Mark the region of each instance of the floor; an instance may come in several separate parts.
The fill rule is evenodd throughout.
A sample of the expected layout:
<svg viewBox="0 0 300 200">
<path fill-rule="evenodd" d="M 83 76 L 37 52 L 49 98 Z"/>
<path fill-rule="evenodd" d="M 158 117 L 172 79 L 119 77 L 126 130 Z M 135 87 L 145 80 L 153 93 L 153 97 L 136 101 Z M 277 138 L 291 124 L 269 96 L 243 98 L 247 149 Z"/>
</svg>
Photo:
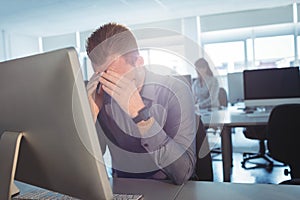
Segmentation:
<svg viewBox="0 0 300 200">
<path fill-rule="evenodd" d="M 288 168 L 281 163 L 274 161 L 274 165 L 273 169 L 269 171 L 265 168 L 246 169 L 242 168 L 241 163 L 243 156 L 243 152 L 258 152 L 259 148 L 259 144 L 257 140 L 250 140 L 245 137 L 242 131 L 242 128 L 236 128 L 234 134 L 232 134 L 233 152 L 233 165 L 231 178 L 231 182 L 238 183 L 258 183 L 277 184 L 285 180 L 291 179 L 289 175 L 288 176 L 284 175 L 284 170 Z M 217 182 L 222 182 L 223 178 L 222 165 L 221 154 L 212 154 L 213 159 L 213 163 L 214 181 Z M 208 133 L 209 138 L 209 142 L 211 146 L 218 147 L 220 146 L 220 137 L 218 133 L 214 134 L 212 133 Z M 252 160 L 252 162 L 264 164 L 266 162 L 262 159 Z M 247 163 L 247 168 L 250 168 L 257 165 Z"/>
</svg>

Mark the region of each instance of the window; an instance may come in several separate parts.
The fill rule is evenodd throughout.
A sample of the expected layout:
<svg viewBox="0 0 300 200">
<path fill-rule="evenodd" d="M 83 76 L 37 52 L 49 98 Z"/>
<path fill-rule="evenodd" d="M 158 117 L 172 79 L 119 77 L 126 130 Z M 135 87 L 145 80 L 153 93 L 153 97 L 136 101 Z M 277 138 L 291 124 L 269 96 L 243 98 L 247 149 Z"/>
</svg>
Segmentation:
<svg viewBox="0 0 300 200">
<path fill-rule="evenodd" d="M 294 39 L 293 35 L 287 35 L 283 36 L 267 37 L 256 38 L 254 39 L 255 59 L 255 68 L 266 68 L 283 67 L 287 67 L 291 65 L 291 62 L 295 61 L 294 60 Z"/>
<path fill-rule="evenodd" d="M 189 74 L 193 77 L 191 78 L 197 77 L 196 70 L 194 69 L 194 65 L 180 55 L 171 51 L 162 49 L 156 49 L 154 48 L 150 49 L 144 49 L 139 52 L 143 56 L 145 63 L 146 68 L 151 71 L 162 75 L 184 75 Z"/>
<path fill-rule="evenodd" d="M 235 42 L 230 42 L 218 43 L 208 44 L 204 46 L 205 53 L 208 55 L 214 64 L 218 74 L 223 75 L 228 74 L 226 73 L 237 71 L 241 71 L 244 69 L 245 65 L 245 57 L 244 42 L 242 41 L 237 41 Z"/>
</svg>

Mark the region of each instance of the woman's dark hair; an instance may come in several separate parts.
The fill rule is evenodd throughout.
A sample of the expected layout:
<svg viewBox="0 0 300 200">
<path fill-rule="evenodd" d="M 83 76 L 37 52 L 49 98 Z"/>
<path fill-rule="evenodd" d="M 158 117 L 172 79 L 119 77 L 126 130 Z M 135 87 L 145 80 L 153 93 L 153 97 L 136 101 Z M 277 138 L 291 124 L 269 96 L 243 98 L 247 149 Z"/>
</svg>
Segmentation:
<svg viewBox="0 0 300 200">
<path fill-rule="evenodd" d="M 203 58 L 198 59 L 195 63 L 195 66 L 198 73 L 198 69 L 202 68 L 206 68 L 207 75 L 212 76 L 213 76 L 213 74 L 210 68 L 208 62 Z"/>
</svg>

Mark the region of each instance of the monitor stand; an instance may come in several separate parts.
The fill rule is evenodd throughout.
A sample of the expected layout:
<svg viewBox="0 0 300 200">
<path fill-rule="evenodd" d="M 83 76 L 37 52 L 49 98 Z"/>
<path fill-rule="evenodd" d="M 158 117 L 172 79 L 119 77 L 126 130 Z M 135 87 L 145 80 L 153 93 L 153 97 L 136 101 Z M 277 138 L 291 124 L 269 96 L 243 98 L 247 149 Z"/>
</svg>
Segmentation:
<svg viewBox="0 0 300 200">
<path fill-rule="evenodd" d="M 19 189 L 15 186 L 14 181 L 18 158 L 21 140 L 23 135 L 23 133 L 17 132 L 4 132 L 1 137 L 0 140 L 0 195 L 0 199 L 6 200 L 10 200 L 12 196 L 19 193 Z"/>
</svg>

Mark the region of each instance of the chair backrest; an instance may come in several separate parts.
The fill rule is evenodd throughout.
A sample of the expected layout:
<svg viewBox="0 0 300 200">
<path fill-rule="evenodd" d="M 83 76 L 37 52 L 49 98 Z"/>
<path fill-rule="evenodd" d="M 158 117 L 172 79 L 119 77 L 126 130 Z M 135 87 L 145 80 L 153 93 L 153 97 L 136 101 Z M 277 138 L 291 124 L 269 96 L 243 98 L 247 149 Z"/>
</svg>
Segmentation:
<svg viewBox="0 0 300 200">
<path fill-rule="evenodd" d="M 289 165 L 291 169 L 291 178 L 300 178 L 300 159 L 299 155 L 300 139 L 300 104 L 286 104 L 284 105 L 279 105 L 274 108 L 271 113 L 269 119 L 267 129 L 268 148 L 271 156 L 275 159 L 285 163 Z"/>
<path fill-rule="evenodd" d="M 220 87 L 219 90 L 218 97 L 220 106 L 225 107 L 229 106 L 228 105 L 228 99 L 226 90 L 222 87 Z"/>
<path fill-rule="evenodd" d="M 196 167 L 195 171 L 197 176 L 197 180 L 202 181 L 213 181 L 213 177 L 212 162 L 209 145 L 208 140 L 206 136 L 206 131 L 204 126 L 200 117 L 197 116 L 197 122 L 198 124 L 196 136 L 196 154 L 197 156 Z"/>
<path fill-rule="evenodd" d="M 196 154 L 197 158 L 196 162 L 195 173 L 196 177 L 192 177 L 192 180 L 203 181 L 213 181 L 213 177 L 212 162 L 209 145 L 208 140 L 206 136 L 206 131 L 201 119 L 197 114 L 196 116 L 197 129 L 196 136 Z M 176 78 L 183 81 L 190 86 L 190 90 L 191 88 L 192 82 L 191 75 L 182 75 L 180 76 L 173 76 Z"/>
</svg>

